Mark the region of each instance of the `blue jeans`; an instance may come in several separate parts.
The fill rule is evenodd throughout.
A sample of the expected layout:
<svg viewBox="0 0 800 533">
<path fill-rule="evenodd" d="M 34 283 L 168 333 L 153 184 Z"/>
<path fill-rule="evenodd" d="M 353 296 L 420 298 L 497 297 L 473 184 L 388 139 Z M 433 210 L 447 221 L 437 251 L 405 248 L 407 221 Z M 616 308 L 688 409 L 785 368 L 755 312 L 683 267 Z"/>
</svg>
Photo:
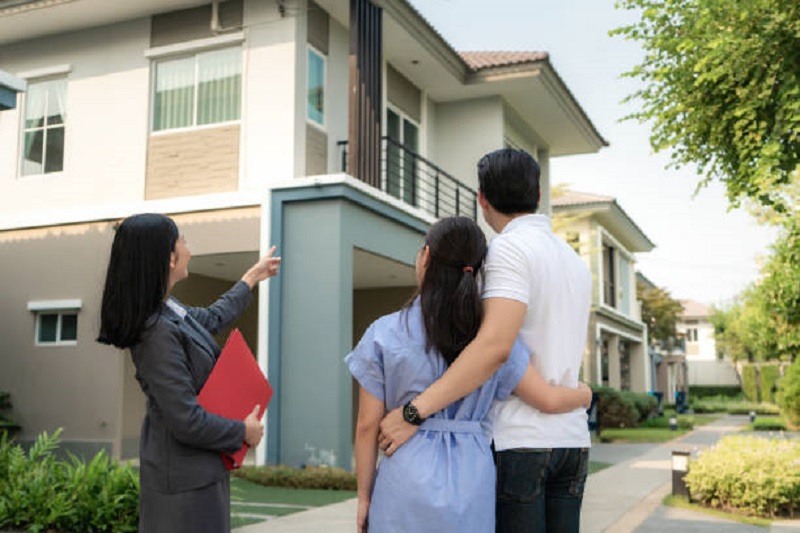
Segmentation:
<svg viewBox="0 0 800 533">
<path fill-rule="evenodd" d="M 588 469 L 588 448 L 558 448 L 554 449 L 513 449 L 496 452 L 495 457 L 497 472 L 496 533 L 539 533 L 570 533 L 579 531 L 582 500 Z"/>
</svg>

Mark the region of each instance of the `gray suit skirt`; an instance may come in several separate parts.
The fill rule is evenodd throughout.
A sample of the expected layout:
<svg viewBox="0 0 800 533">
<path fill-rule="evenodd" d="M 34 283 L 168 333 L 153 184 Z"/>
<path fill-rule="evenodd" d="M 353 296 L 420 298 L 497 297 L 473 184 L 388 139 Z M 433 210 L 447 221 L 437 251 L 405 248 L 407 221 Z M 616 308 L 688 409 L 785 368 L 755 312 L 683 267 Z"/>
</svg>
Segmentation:
<svg viewBox="0 0 800 533">
<path fill-rule="evenodd" d="M 172 494 L 161 493 L 149 488 L 142 487 L 140 493 L 139 533 L 228 533 L 230 529 L 230 478 L 227 474 L 218 482 L 212 485 L 188 491 Z"/>
</svg>

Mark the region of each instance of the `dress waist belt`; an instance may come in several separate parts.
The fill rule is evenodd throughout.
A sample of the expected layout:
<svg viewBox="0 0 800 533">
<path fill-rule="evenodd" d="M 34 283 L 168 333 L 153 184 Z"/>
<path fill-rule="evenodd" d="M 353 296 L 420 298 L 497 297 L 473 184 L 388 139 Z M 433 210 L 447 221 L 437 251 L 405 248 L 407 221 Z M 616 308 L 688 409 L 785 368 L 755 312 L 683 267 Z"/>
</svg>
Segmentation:
<svg viewBox="0 0 800 533">
<path fill-rule="evenodd" d="M 484 435 L 484 431 L 479 421 L 463 420 L 453 420 L 437 418 L 427 418 L 420 427 L 421 430 L 458 433 L 470 433 Z"/>
</svg>

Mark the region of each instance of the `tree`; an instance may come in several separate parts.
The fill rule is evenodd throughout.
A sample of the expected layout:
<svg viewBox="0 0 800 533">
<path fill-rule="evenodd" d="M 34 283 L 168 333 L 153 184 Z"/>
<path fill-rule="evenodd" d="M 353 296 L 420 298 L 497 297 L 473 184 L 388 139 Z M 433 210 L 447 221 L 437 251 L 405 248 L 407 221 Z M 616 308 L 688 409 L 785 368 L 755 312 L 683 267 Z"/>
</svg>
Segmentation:
<svg viewBox="0 0 800 533">
<path fill-rule="evenodd" d="M 637 22 L 611 32 L 641 43 L 645 53 L 644 61 L 625 75 L 642 81 L 645 87 L 629 96 L 627 100 L 639 100 L 643 105 L 642 110 L 627 117 L 652 124 L 651 144 L 656 151 L 670 149 L 673 167 L 695 164 L 702 177 L 700 186 L 718 178 L 726 185 L 729 201 L 736 207 L 745 197 L 784 213 L 791 211 L 786 201 L 784 187 L 799 178 L 800 150 L 800 3 L 796 0 L 618 0 L 617 8 L 642 11 Z"/>
<path fill-rule="evenodd" d="M 676 336 L 676 325 L 679 315 L 684 311 L 681 303 L 671 297 L 669 292 L 661 288 L 651 288 L 637 280 L 637 298 L 642 304 L 641 308 L 642 320 L 648 327 L 648 342 L 660 341 L 665 342 Z"/>
</svg>

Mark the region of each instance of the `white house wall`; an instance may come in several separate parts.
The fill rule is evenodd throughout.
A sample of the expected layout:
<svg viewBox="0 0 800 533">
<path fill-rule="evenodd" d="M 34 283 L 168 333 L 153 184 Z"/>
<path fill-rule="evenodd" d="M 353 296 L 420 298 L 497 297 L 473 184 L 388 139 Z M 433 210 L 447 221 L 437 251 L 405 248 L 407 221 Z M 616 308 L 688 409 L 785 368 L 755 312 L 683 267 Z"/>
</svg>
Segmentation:
<svg viewBox="0 0 800 533">
<path fill-rule="evenodd" d="M 328 150 L 329 172 L 341 172 L 341 152 L 336 142 L 348 140 L 349 99 L 348 94 L 349 72 L 349 30 L 337 22 L 333 17 L 329 17 L 329 54 L 327 66 L 326 95 L 325 110 L 329 145 Z M 305 107 L 306 98 L 301 99 Z"/>
<path fill-rule="evenodd" d="M 139 19 L 124 23 L 4 46 L 0 50 L 0 62 L 6 70 L 18 74 L 67 64 L 72 68 L 67 75 L 67 90 L 64 171 L 40 176 L 18 177 L 21 146 L 21 116 L 24 106 L 0 114 L 0 212 L 7 214 L 72 206 L 91 205 L 143 199 L 149 101 L 149 62 L 142 54 L 149 47 L 150 19 Z"/>
<path fill-rule="evenodd" d="M 296 58 L 301 51 L 296 44 L 298 25 L 297 17 L 280 18 L 274 3 L 248 0 L 244 4 L 245 38 L 246 51 L 244 75 L 245 79 L 242 112 L 242 156 L 244 175 L 240 177 L 242 190 L 263 190 L 271 183 L 288 179 L 296 175 L 296 159 L 300 160 L 296 150 L 304 150 L 305 144 L 298 145 L 296 137 L 305 133 L 305 121 L 297 122 L 296 117 L 299 100 L 305 103 L 305 97 L 299 99 L 296 84 Z M 300 46 L 305 57 L 305 31 Z M 305 59 L 299 64 L 305 66 Z M 301 78 L 305 80 L 304 70 Z"/>
</svg>

